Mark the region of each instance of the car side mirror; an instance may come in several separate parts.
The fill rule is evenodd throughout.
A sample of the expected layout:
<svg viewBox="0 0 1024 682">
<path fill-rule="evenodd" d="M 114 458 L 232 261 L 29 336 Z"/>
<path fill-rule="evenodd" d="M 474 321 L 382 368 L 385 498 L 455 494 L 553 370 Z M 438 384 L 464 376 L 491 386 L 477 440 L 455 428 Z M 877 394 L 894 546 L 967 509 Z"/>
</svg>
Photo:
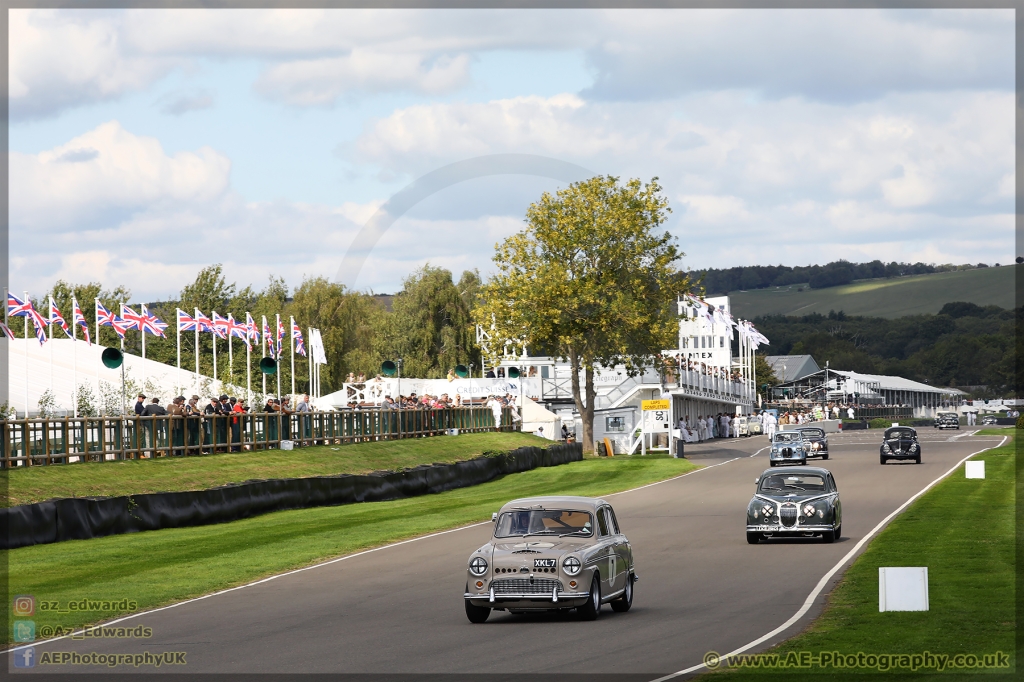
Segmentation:
<svg viewBox="0 0 1024 682">
<path fill-rule="evenodd" d="M 492 523 L 496 522 L 497 518 L 497 512 L 493 512 L 495 513 L 492 513 L 492 520 L 491 518 Z"/>
<path fill-rule="evenodd" d="M 756 477 L 755 480 L 755 484 L 759 483 L 759 477 Z"/>
</svg>

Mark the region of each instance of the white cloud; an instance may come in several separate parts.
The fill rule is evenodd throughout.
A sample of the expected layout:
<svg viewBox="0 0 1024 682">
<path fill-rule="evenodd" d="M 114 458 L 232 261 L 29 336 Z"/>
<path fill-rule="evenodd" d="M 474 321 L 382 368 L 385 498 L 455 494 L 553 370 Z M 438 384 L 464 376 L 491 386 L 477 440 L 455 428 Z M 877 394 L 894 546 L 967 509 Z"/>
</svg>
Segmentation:
<svg viewBox="0 0 1024 682">
<path fill-rule="evenodd" d="M 10 156 L 11 198 L 11 220 L 13 226 L 45 231 L 76 229 L 105 214 L 137 211 L 162 204 L 208 202 L 222 195 L 229 185 L 230 160 L 208 147 L 167 155 L 157 139 L 135 135 L 123 129 L 117 121 L 110 121 L 55 148 L 35 154 L 12 152 Z"/>
</svg>

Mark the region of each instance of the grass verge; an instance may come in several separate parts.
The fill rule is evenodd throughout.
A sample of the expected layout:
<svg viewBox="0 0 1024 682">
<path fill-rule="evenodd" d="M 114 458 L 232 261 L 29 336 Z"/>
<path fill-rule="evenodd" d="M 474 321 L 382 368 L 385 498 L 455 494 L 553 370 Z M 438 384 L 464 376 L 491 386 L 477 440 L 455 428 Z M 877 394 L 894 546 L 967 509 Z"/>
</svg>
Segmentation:
<svg viewBox="0 0 1024 682">
<path fill-rule="evenodd" d="M 957 667 L 947 661 L 944 671 L 937 670 L 941 656 L 974 655 L 997 663 L 996 651 L 1007 655 L 1011 668 L 993 668 L 984 672 L 1012 674 L 1015 645 L 1015 587 L 1014 506 L 1015 456 L 1013 441 L 975 457 L 985 461 L 986 479 L 966 479 L 963 466 L 920 498 L 880 533 L 849 569 L 833 591 L 825 611 L 805 632 L 765 652 L 734 661 L 732 670 L 724 660 L 719 670 L 701 677 L 710 682 L 727 682 L 768 678 L 794 681 L 832 679 L 856 675 L 858 679 L 906 677 L 925 679 L 931 675 L 946 680 L 977 676 L 980 670 Z M 895 566 L 927 566 L 929 575 L 929 612 L 878 612 L 878 568 Z M 821 666 L 821 653 L 866 654 L 854 667 Z M 935 657 L 930 668 L 923 659 L 915 672 L 902 666 L 915 664 L 912 656 L 927 652 Z M 867 655 L 889 655 L 884 661 L 879 657 L 872 668 Z M 1004 430 L 991 429 L 992 435 L 1014 435 Z"/>
<path fill-rule="evenodd" d="M 117 602 L 123 599 L 135 601 L 135 609 L 115 608 L 100 612 L 56 614 L 37 608 L 35 618 L 37 634 L 57 626 L 71 628 L 102 621 L 132 610 L 142 610 L 179 601 L 353 552 L 486 519 L 504 503 L 517 497 L 554 494 L 599 495 L 624 490 L 677 475 L 696 468 L 688 460 L 650 456 L 643 458 L 597 458 L 510 475 L 483 485 L 404 500 L 278 512 L 236 522 L 192 528 L 172 529 L 21 548 L 7 552 L 6 579 L 10 595 L 33 595 L 37 602 L 58 602 L 65 610 L 69 603 L 85 599 Z"/>
<path fill-rule="evenodd" d="M 366 473 L 383 470 L 395 470 L 433 463 L 448 463 L 472 458 L 487 452 L 503 452 L 524 446 L 548 447 L 552 442 L 529 433 L 467 433 L 456 437 L 433 437 L 302 448 L 291 451 L 276 450 L 197 456 L 17 468 L 0 472 L 0 483 L 7 491 L 5 506 L 14 506 L 58 498 L 115 496 L 119 495 L 198 490 L 251 480 Z"/>
</svg>

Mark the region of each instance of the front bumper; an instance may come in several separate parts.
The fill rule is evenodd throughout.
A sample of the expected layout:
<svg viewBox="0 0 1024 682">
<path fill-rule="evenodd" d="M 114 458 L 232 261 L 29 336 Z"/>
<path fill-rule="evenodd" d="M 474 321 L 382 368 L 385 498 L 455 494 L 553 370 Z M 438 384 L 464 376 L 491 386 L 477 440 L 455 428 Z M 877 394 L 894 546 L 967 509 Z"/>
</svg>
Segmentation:
<svg viewBox="0 0 1024 682">
<path fill-rule="evenodd" d="M 792 535 L 796 536 L 834 531 L 834 526 L 827 524 L 803 525 L 798 525 L 791 527 L 774 524 L 763 524 L 757 525 L 747 524 L 747 532 L 758 532 L 772 535 L 787 536 Z"/>
</svg>

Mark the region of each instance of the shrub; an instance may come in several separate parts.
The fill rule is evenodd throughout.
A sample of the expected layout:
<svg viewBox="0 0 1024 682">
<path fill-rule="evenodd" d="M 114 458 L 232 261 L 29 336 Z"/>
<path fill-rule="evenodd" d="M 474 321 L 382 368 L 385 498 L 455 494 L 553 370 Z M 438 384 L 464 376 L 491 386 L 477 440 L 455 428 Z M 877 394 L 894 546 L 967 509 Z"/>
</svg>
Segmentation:
<svg viewBox="0 0 1024 682">
<path fill-rule="evenodd" d="M 1016 419 L 1016 428 L 1019 429 L 1024 429 L 1024 415 L 1022 415 Z"/>
</svg>

